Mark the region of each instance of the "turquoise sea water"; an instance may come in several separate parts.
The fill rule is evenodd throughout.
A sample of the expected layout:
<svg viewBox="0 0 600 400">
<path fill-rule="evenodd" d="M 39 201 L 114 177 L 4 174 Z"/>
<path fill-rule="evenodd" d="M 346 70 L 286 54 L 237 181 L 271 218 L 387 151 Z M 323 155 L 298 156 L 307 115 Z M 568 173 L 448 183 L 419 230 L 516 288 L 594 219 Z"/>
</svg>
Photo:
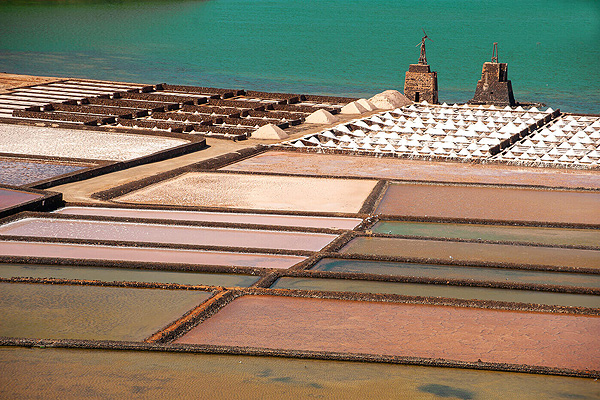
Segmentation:
<svg viewBox="0 0 600 400">
<path fill-rule="evenodd" d="M 219 0 L 197 1 L 90 1 L 0 1 L 0 71 L 4 72 L 117 80 L 151 83 L 162 82 L 277 91 L 367 96 L 389 88 L 402 89 L 408 64 L 418 61 L 420 41 L 423 27 L 434 42 L 427 42 L 427 54 L 430 65 L 438 74 L 441 102 L 467 101 L 472 97 L 484 61 L 490 60 L 493 41 L 499 42 L 500 62 L 509 62 L 509 77 L 512 81 L 516 99 L 522 101 L 540 101 L 569 112 L 600 113 L 600 0 Z"/>
</svg>

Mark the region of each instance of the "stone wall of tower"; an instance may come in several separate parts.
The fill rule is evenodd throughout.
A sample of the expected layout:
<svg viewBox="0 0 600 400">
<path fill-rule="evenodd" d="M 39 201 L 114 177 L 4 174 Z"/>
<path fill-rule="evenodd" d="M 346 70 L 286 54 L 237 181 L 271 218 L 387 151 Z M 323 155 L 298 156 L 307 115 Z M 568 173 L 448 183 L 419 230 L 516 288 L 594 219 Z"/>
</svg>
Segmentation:
<svg viewBox="0 0 600 400">
<path fill-rule="evenodd" d="M 473 104 L 516 105 L 513 93 L 511 81 L 507 79 L 507 72 L 508 68 L 506 63 L 502 63 L 484 62 L 482 70 L 482 76 L 477 85 L 475 95 L 468 103 Z"/>
<path fill-rule="evenodd" d="M 438 95 L 437 72 L 431 71 L 429 65 L 419 64 L 411 64 L 405 76 L 404 95 L 412 101 L 419 102 L 425 100 L 429 103 L 436 104 L 438 103 Z"/>
</svg>

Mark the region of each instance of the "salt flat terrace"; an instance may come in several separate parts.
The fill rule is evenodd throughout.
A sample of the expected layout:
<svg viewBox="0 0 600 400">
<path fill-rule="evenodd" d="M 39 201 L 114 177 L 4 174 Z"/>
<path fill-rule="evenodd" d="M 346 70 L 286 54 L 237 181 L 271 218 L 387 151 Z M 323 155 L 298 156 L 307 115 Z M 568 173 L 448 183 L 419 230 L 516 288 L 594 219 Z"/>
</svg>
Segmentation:
<svg viewBox="0 0 600 400">
<path fill-rule="evenodd" d="M 321 108 L 336 114 L 347 103 L 355 99 L 327 96 L 276 93 L 163 84 L 151 85 L 132 85 L 109 82 L 93 82 L 81 80 L 66 80 L 18 89 L 0 96 L 0 116 L 8 120 L 97 126 L 103 129 L 115 129 L 140 133 L 184 133 L 238 140 L 247 138 L 254 131 L 264 125 L 273 124 L 283 129 L 303 123 L 306 116 Z"/>
</svg>

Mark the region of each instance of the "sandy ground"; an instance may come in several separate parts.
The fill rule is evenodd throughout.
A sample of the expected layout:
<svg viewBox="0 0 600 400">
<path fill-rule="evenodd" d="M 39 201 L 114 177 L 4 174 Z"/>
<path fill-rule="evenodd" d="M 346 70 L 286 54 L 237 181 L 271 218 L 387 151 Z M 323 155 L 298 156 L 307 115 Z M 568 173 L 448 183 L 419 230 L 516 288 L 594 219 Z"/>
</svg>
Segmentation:
<svg viewBox="0 0 600 400">
<path fill-rule="evenodd" d="M 61 81 L 66 79 L 65 78 L 45 77 L 25 75 L 12 74 L 6 73 L 0 73 L 0 94 L 5 93 L 13 89 L 21 87 L 42 84 Z"/>
</svg>

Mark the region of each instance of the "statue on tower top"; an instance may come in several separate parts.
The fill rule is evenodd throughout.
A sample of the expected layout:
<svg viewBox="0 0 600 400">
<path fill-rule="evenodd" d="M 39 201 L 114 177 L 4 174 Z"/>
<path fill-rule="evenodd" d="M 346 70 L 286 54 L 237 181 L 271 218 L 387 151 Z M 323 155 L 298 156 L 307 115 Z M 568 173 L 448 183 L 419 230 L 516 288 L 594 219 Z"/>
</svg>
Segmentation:
<svg viewBox="0 0 600 400">
<path fill-rule="evenodd" d="M 425 65 L 427 65 L 426 53 L 425 44 L 426 39 L 428 39 L 432 41 L 428 36 L 424 30 L 425 29 L 422 29 L 424 34 L 420 43 L 415 46 L 421 48 L 419 62 L 418 60 L 418 64 Z"/>
</svg>

